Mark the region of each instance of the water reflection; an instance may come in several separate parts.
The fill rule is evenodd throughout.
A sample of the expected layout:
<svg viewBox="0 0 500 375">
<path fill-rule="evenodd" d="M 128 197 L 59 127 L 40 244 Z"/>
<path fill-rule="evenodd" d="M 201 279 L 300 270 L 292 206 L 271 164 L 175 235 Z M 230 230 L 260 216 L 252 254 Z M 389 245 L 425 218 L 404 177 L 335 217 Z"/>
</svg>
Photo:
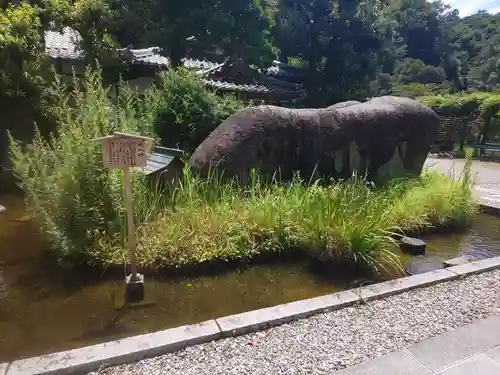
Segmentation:
<svg viewBox="0 0 500 375">
<path fill-rule="evenodd" d="M 131 309 L 123 309 L 123 285 L 120 277 L 109 280 L 95 280 L 90 282 L 78 274 L 65 272 L 56 266 L 47 248 L 26 216 L 20 200 L 9 197 L 0 197 L 0 204 L 7 206 L 7 212 L 0 216 L 0 362 L 49 352 L 77 347 L 200 321 L 226 315 L 331 293 L 346 288 L 349 280 L 337 276 L 327 278 L 311 270 L 308 262 L 298 263 L 285 262 L 275 265 L 261 265 L 237 269 L 225 274 L 211 277 L 146 279 L 146 299 L 144 303 Z M 441 260 L 454 257 L 462 253 L 484 256 L 498 253 L 500 246 L 499 219 L 481 215 L 474 222 L 473 227 L 468 233 L 428 237 L 429 259 Z"/>
</svg>

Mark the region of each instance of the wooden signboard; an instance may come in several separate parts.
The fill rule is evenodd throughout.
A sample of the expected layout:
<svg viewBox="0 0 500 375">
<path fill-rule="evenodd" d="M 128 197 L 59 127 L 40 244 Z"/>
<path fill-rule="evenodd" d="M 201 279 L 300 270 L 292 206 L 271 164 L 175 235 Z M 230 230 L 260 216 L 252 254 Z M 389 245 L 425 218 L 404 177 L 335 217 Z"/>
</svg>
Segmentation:
<svg viewBox="0 0 500 375">
<path fill-rule="evenodd" d="M 133 218 L 133 209 L 132 196 L 130 188 L 130 173 L 129 169 L 135 167 L 145 167 L 153 145 L 154 139 L 131 134 L 114 132 L 112 135 L 96 139 L 94 140 L 101 143 L 103 162 L 104 167 L 111 168 L 119 168 L 123 169 L 124 177 L 124 192 L 127 211 L 127 226 L 130 268 L 131 272 L 130 281 L 132 283 L 138 282 L 141 276 L 137 274 L 136 244 L 134 233 L 135 233 Z"/>
<path fill-rule="evenodd" d="M 108 168 L 120 168 L 145 167 L 154 141 L 152 138 L 138 136 L 122 133 L 114 133 L 113 135 L 97 139 L 101 144 L 103 159 L 103 165 Z"/>
</svg>

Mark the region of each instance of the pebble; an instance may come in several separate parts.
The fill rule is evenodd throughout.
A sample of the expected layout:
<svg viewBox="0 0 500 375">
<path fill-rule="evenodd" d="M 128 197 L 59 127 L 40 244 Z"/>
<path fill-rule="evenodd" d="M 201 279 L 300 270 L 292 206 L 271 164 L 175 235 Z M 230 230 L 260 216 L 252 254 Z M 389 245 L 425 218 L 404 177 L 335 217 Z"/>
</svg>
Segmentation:
<svg viewBox="0 0 500 375">
<path fill-rule="evenodd" d="M 6 208 L 4 206 L 0 205 L 0 213 L 4 213 L 6 210 Z"/>
<path fill-rule="evenodd" d="M 403 348 L 417 342 L 487 317 L 500 312 L 500 270 L 498 270 L 409 292 L 361 305 L 321 314 L 286 324 L 261 332 L 190 347 L 183 350 L 125 365 L 103 368 L 91 375 L 126 375 L 137 374 L 160 375 L 262 375 L 327 374 Z"/>
</svg>

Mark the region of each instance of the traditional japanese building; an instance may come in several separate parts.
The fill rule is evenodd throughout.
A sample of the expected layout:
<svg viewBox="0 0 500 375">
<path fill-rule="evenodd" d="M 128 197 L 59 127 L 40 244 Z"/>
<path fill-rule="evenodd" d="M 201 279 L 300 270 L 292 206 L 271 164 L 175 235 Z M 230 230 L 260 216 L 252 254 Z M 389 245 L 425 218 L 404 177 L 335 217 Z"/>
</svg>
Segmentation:
<svg viewBox="0 0 500 375">
<path fill-rule="evenodd" d="M 272 66 L 264 70 L 239 62 L 229 62 L 221 55 L 217 61 L 191 58 L 185 58 L 181 61 L 185 67 L 196 71 L 201 77 L 206 86 L 220 93 L 228 92 L 233 93 L 244 99 L 259 100 L 268 103 L 286 105 L 302 99 L 305 95 L 303 84 L 305 76 L 305 70 L 275 60 Z M 119 49 L 119 52 L 126 62 L 122 75 L 125 81 L 135 90 L 140 92 L 151 85 L 157 73 L 170 67 L 169 59 L 161 55 L 159 47 L 136 49 L 130 48 Z M 57 71 L 64 75 L 71 76 L 74 70 L 77 74 L 85 71 L 84 52 L 79 47 L 81 37 L 78 32 L 66 26 L 61 32 L 52 30 L 45 32 L 45 46 L 46 54 L 52 59 Z"/>
</svg>

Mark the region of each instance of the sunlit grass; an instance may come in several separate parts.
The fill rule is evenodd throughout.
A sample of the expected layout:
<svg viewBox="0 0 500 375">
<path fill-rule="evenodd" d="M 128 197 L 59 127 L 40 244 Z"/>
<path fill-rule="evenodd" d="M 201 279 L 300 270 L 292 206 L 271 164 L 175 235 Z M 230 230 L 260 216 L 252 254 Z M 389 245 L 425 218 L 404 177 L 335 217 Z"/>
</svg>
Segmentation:
<svg viewBox="0 0 500 375">
<path fill-rule="evenodd" d="M 397 268 L 401 266 L 395 251 L 397 236 L 407 232 L 420 231 L 452 224 L 464 224 L 477 210 L 477 206 L 471 197 L 470 187 L 461 180 L 453 180 L 442 174 L 434 172 L 424 172 L 419 179 L 396 181 L 378 189 L 362 180 L 354 179 L 325 186 L 318 183 L 310 184 L 296 178 L 287 186 L 277 183 L 261 184 L 256 176 L 249 186 L 243 187 L 214 178 L 203 180 L 186 171 L 178 186 L 164 194 L 166 198 L 165 209 L 137 230 L 139 262 L 144 266 L 153 264 L 176 267 L 216 260 L 249 259 L 259 255 L 292 250 L 307 251 L 315 256 L 341 262 L 354 263 L 378 271 L 387 268 Z M 116 258 L 103 241 L 99 250 L 94 254 L 102 263 L 111 264 L 122 262 L 121 256 Z"/>
</svg>

